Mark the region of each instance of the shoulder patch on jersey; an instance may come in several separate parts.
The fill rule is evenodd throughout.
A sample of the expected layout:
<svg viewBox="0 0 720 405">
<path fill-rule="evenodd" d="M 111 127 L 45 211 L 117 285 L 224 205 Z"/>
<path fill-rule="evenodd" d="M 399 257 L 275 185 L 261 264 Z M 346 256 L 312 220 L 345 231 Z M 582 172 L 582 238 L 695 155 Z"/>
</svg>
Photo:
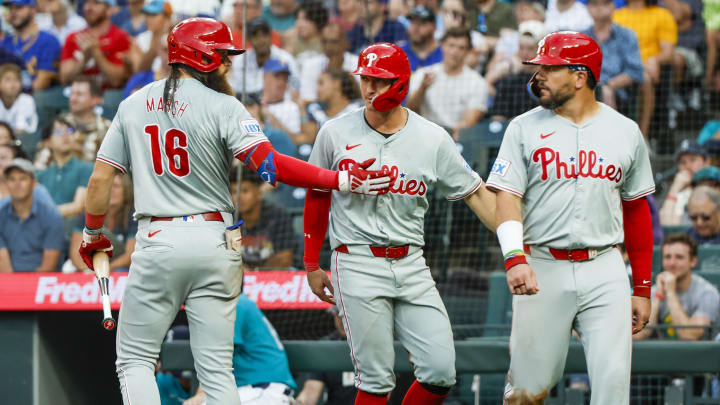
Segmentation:
<svg viewBox="0 0 720 405">
<path fill-rule="evenodd" d="M 500 158 L 497 158 L 494 163 L 491 170 L 491 174 L 495 174 L 504 177 L 511 163 L 511 162 L 508 161 Z"/>
<path fill-rule="evenodd" d="M 249 134 L 262 134 L 262 130 L 260 125 L 256 120 L 252 119 L 248 120 L 242 120 L 240 123 L 243 130 L 244 131 Z"/>
</svg>

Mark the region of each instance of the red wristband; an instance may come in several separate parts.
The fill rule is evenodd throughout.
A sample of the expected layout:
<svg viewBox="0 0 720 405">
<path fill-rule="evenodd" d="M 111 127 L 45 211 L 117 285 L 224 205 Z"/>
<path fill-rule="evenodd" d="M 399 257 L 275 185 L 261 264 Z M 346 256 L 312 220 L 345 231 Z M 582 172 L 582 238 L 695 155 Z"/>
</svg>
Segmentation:
<svg viewBox="0 0 720 405">
<path fill-rule="evenodd" d="M 85 216 L 86 227 L 89 229 L 99 229 L 103 226 L 105 217 L 105 214 L 99 215 L 90 214 L 90 213 L 86 211 Z"/>
<path fill-rule="evenodd" d="M 306 271 L 309 272 L 317 270 L 321 269 L 320 268 L 318 263 L 311 263 L 305 262 L 304 265 Z"/>
<path fill-rule="evenodd" d="M 526 256 L 522 255 L 517 255 L 519 256 L 514 256 L 505 261 L 504 263 L 506 271 L 510 270 L 510 269 L 516 265 L 521 264 L 527 264 Z"/>
<path fill-rule="evenodd" d="M 650 298 L 651 292 L 651 288 L 648 286 L 633 286 L 633 296 L 648 298 Z"/>
</svg>

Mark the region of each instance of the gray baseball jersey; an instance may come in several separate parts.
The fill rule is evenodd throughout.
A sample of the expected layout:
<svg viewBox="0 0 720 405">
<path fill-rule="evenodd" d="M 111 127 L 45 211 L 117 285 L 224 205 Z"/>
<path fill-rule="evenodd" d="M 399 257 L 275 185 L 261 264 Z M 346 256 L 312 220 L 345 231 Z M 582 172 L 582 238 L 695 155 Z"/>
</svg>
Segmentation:
<svg viewBox="0 0 720 405">
<path fill-rule="evenodd" d="M 334 170 L 345 170 L 350 164 L 359 163 L 373 157 L 377 159 L 369 169 L 376 170 L 386 167 L 398 176 L 389 193 L 375 197 L 369 197 L 348 193 L 332 192 L 332 213 L 329 229 L 330 241 L 333 248 L 341 244 L 354 245 L 405 245 L 424 246 L 424 216 L 429 206 L 427 198 L 428 187 L 433 186 L 449 200 L 461 199 L 477 190 L 482 184 L 482 180 L 463 159 L 448 133 L 437 125 L 408 110 L 408 121 L 402 130 L 387 138 L 370 127 L 364 117 L 365 107 L 326 122 L 318 133 L 309 161 L 318 166 Z"/>
<path fill-rule="evenodd" d="M 229 190 L 229 171 L 233 157 L 267 139 L 256 121 L 236 98 L 213 91 L 194 79 L 180 79 L 171 114 L 166 113 L 162 100 L 165 80 L 153 82 L 135 93 L 121 103 L 116 116 L 99 149 L 97 159 L 125 172 L 132 171 L 135 197 L 136 217 L 159 216 L 180 216 L 208 212 L 233 212 L 233 205 Z"/>
<path fill-rule="evenodd" d="M 601 103 L 602 109 L 598 115 L 582 125 L 577 125 L 547 109 L 538 107 L 512 120 L 507 129 L 498 155 L 487 181 L 487 186 L 514 194 L 523 198 L 524 243 L 534 245 L 543 245 L 562 249 L 607 246 L 623 242 L 621 200 L 634 200 L 653 193 L 655 188 L 647 149 L 637 124 L 606 105 Z"/>
</svg>

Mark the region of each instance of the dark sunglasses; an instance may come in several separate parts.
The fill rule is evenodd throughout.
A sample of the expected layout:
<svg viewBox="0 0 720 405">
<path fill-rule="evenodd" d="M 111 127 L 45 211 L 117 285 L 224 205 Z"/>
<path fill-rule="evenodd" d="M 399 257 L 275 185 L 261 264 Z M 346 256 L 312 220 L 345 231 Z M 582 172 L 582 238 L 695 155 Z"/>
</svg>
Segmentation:
<svg viewBox="0 0 720 405">
<path fill-rule="evenodd" d="M 694 214 L 696 215 L 691 215 L 689 216 L 692 221 L 694 222 L 698 220 L 698 219 L 702 219 L 704 222 L 708 222 L 712 219 L 712 215 L 698 214 Z"/>
</svg>

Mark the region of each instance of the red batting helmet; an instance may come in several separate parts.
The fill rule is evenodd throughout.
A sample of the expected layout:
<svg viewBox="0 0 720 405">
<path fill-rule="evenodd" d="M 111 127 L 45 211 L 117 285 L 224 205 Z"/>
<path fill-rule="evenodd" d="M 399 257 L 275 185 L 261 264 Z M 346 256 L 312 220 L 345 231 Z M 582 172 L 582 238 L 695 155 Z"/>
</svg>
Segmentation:
<svg viewBox="0 0 720 405">
<path fill-rule="evenodd" d="M 237 55 L 245 52 L 245 50 L 237 48 L 233 45 L 233 40 L 231 32 L 228 26 L 222 22 L 209 18 L 189 18 L 177 24 L 171 31 L 167 38 L 169 63 L 181 63 L 205 73 L 210 72 L 218 68 L 222 62 L 221 54 L 216 50 L 225 50 L 231 55 Z"/>
<path fill-rule="evenodd" d="M 558 66 L 582 66 L 588 69 L 595 81 L 599 81 L 601 72 L 602 62 L 602 52 L 599 46 L 592 38 L 585 34 L 572 31 L 559 31 L 548 34 L 539 42 L 537 55 L 533 59 L 523 62 L 524 64 Z M 533 88 L 534 75 L 530 83 L 531 93 L 538 95 Z"/>
<path fill-rule="evenodd" d="M 373 107 L 379 111 L 384 112 L 389 110 L 401 104 L 409 90 L 409 81 L 411 73 L 410 63 L 406 54 L 402 49 L 395 45 L 390 43 L 377 43 L 369 46 L 364 49 L 359 56 L 358 65 L 357 69 L 352 73 L 356 75 L 367 76 L 386 79 L 396 79 L 391 87 L 383 93 L 373 98 L 372 103 Z"/>
</svg>

